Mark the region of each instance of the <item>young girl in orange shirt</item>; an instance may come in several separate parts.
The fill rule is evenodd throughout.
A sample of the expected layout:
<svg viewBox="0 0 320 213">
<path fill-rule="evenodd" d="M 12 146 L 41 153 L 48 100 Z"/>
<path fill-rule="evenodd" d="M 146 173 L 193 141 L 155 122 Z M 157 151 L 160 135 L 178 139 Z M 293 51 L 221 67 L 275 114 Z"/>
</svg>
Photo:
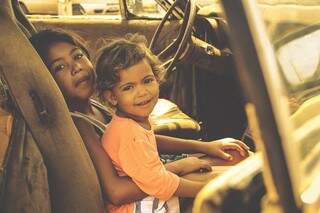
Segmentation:
<svg viewBox="0 0 320 213">
<path fill-rule="evenodd" d="M 162 71 L 158 59 L 142 44 L 133 40 L 122 39 L 112 42 L 103 49 L 97 61 L 96 69 L 97 75 L 97 89 L 100 97 L 103 101 L 107 101 L 116 111 L 106 129 L 102 139 L 102 145 L 110 157 L 119 175 L 131 177 L 141 190 L 150 196 L 140 201 L 120 206 L 108 206 L 109 212 L 153 212 L 179 212 L 179 206 L 178 199 L 174 196 L 185 197 L 194 197 L 204 184 L 203 182 L 190 181 L 179 177 L 171 172 L 167 171 L 160 160 L 158 152 L 162 147 L 157 145 L 154 133 L 152 129 L 152 121 L 149 116 L 158 100 L 159 96 L 159 83 L 161 80 Z M 226 149 L 232 149 L 239 150 L 239 145 L 245 147 L 237 140 L 236 143 L 229 142 L 210 144 L 210 149 L 216 149 L 216 153 L 222 152 Z"/>
</svg>

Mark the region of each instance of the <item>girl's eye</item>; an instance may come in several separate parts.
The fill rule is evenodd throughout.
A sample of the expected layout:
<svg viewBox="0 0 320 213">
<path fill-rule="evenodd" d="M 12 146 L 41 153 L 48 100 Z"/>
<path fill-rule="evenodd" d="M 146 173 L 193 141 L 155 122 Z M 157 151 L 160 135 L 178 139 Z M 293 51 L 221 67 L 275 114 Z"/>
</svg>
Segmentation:
<svg viewBox="0 0 320 213">
<path fill-rule="evenodd" d="M 123 86 L 122 91 L 128 91 L 134 88 L 133 87 L 132 85 L 128 85 L 124 87 Z"/>
<path fill-rule="evenodd" d="M 145 84 L 147 84 L 151 83 L 156 79 L 152 77 L 149 78 L 146 78 L 144 81 Z"/>
<path fill-rule="evenodd" d="M 75 53 L 74 59 L 77 60 L 83 58 L 84 54 L 82 53 L 77 53 L 76 55 Z"/>
<path fill-rule="evenodd" d="M 54 65 L 54 69 L 53 67 L 54 72 L 58 72 L 63 70 L 67 67 L 63 64 L 59 64 L 55 66 Z"/>
</svg>

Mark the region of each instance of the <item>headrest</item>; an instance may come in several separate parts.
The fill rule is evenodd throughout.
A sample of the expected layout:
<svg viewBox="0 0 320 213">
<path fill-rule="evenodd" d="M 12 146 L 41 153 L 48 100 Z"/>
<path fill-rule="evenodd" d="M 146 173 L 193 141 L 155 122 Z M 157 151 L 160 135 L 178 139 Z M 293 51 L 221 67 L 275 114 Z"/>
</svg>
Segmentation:
<svg viewBox="0 0 320 213">
<path fill-rule="evenodd" d="M 12 0 L 12 8 L 15 16 L 16 22 L 17 20 L 18 25 L 20 28 L 24 33 L 27 37 L 28 38 L 35 33 L 36 33 L 36 29 L 35 28 L 27 18 L 23 11 L 22 10 L 18 1 L 19 0 Z"/>
<path fill-rule="evenodd" d="M 12 0 L 0 0 L 0 6 L 1 4 L 0 11 L 0 15 L 1 17 L 5 16 L 12 19 L 15 19 L 15 17 L 12 6 L 11 1 Z"/>
</svg>

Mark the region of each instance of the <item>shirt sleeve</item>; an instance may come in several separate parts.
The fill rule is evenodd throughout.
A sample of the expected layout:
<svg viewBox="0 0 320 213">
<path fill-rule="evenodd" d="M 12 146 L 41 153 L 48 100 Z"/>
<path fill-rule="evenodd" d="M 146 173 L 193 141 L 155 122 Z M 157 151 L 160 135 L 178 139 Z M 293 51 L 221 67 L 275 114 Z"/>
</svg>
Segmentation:
<svg viewBox="0 0 320 213">
<path fill-rule="evenodd" d="M 166 170 L 164 166 L 161 162 L 159 158 L 157 150 L 153 143 L 149 139 L 147 135 L 142 134 L 138 134 L 129 141 L 122 141 L 119 150 L 119 157 L 121 166 L 125 173 L 132 178 L 132 179 L 138 186 L 141 190 L 150 195 L 158 198 L 164 200 L 168 200 L 174 194 L 177 189 L 180 180 L 178 176 Z"/>
</svg>

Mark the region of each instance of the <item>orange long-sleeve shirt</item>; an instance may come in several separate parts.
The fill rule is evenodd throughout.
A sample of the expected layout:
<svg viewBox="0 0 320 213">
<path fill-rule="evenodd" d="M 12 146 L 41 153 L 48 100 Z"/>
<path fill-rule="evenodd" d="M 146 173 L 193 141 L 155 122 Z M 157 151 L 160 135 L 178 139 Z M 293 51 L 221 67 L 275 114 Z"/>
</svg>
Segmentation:
<svg viewBox="0 0 320 213">
<path fill-rule="evenodd" d="M 168 200 L 174 193 L 177 189 L 179 184 L 179 177 L 176 175 L 166 170 L 164 166 L 161 162 L 158 154 L 155 136 L 152 130 L 146 130 L 133 120 L 128 118 L 124 118 L 114 115 L 112 120 L 108 125 L 102 139 L 102 143 L 103 147 L 109 155 L 117 171 L 120 176 L 130 176 L 140 189 L 148 195 L 156 197 L 162 200 Z M 134 205 L 131 203 L 117 207 L 108 205 L 109 212 L 133 212 Z"/>
</svg>

